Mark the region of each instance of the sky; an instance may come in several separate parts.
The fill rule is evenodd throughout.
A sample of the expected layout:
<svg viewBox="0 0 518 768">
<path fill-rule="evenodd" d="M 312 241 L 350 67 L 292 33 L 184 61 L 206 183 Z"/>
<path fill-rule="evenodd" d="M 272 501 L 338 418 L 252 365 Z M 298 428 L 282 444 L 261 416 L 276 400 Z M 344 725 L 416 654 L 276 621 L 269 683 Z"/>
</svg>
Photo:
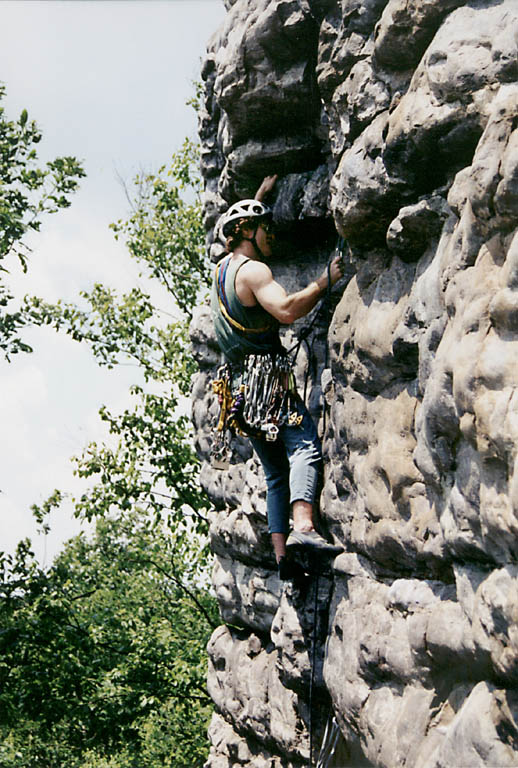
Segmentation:
<svg viewBox="0 0 518 768">
<path fill-rule="evenodd" d="M 17 119 L 25 107 L 44 133 L 38 151 L 42 160 L 70 154 L 83 162 L 87 174 L 69 209 L 46 218 L 40 231 L 26 241 L 32 250 L 27 276 L 13 262 L 8 284 L 15 295 L 35 294 L 49 301 L 74 299 L 98 281 L 124 291 L 141 284 L 138 265 L 131 260 L 122 243 L 116 243 L 108 224 L 128 216 L 129 208 L 120 178 L 128 184 L 140 170 L 154 171 L 167 161 L 186 136 L 196 137 L 196 115 L 185 102 L 193 96 L 207 42 L 225 17 L 223 0 L 0 0 L 0 79 L 8 91 L 3 103 L 7 119 Z M 49 565 L 67 538 L 78 532 L 80 523 L 72 518 L 70 502 L 50 517 L 51 531 L 46 536 L 39 533 L 29 506 L 43 501 L 56 488 L 78 495 L 82 485 L 73 475 L 72 456 L 79 455 L 88 443 L 106 436 L 97 412 L 102 404 L 117 413 L 130 403 L 129 386 L 139 381 L 137 371 L 129 366 L 110 370 L 98 367 L 88 348 L 48 329 L 30 329 L 22 337 L 35 348 L 32 354 L 14 356 L 10 364 L 0 359 L 0 550 L 13 552 L 19 539 L 29 536 L 41 565 Z"/>
</svg>

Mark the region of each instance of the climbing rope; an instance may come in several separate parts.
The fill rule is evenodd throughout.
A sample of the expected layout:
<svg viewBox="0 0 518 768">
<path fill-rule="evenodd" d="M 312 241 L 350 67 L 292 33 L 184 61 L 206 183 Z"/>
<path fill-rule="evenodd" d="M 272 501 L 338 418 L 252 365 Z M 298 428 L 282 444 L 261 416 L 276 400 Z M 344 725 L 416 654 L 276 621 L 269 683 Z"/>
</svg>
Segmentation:
<svg viewBox="0 0 518 768">
<path fill-rule="evenodd" d="M 309 735 L 310 739 L 309 750 L 309 768 L 313 768 L 313 694 L 314 678 L 316 662 L 316 654 L 317 632 L 318 623 L 317 614 L 318 601 L 319 579 L 319 573 L 317 568 L 315 580 L 315 586 L 313 624 L 312 651 L 311 668 L 309 694 Z"/>
<path fill-rule="evenodd" d="M 316 652 L 318 620 L 317 615 L 319 580 L 319 570 L 317 565 L 315 580 L 314 611 L 314 620 L 312 644 L 311 672 L 309 694 L 309 734 L 310 738 L 309 755 L 309 768 L 313 768 L 313 748 L 314 734 L 313 711 L 313 690 L 316 660 Z M 331 727 L 329 718 L 328 720 L 316 768 L 326 768 L 335 752 L 340 732 L 336 720 L 333 715 Z M 332 257 L 327 264 L 327 287 L 325 297 L 321 300 L 321 304 L 309 326 L 310 330 L 305 334 L 304 339 L 308 345 L 307 338 L 319 315 L 324 317 L 326 326 L 329 326 L 331 307 L 331 297 L 332 289 L 330 275 Z M 344 239 L 340 237 L 335 252 L 340 253 L 345 267 L 345 252 L 346 244 Z M 326 333 L 324 369 L 327 369 L 329 364 L 329 347 L 328 338 Z M 324 398 L 322 403 L 323 413 L 323 432 L 325 435 L 326 425 L 326 403 Z M 308 353 L 308 368 L 306 374 L 304 396 L 306 400 L 306 390 L 309 367 L 309 351 Z"/>
<path fill-rule="evenodd" d="M 325 435 L 327 423 L 327 404 L 326 399 L 324 393 L 322 393 L 322 431 L 323 439 Z M 328 334 L 326 334 L 325 343 L 324 366 L 324 370 L 327 370 L 329 366 L 329 345 Z M 327 297 L 330 304 L 331 292 L 329 288 L 330 280 L 330 261 L 328 264 L 328 295 Z"/>
<path fill-rule="evenodd" d="M 351 257 L 351 250 L 343 237 L 339 236 L 333 255 L 327 264 L 327 286 L 326 291 L 316 308 L 310 322 L 299 331 L 296 343 L 288 350 L 288 354 L 291 358 L 292 366 L 294 367 L 300 350 L 305 343 L 308 361 L 304 378 L 304 393 L 303 398 L 306 405 L 308 385 L 311 371 L 316 376 L 317 368 L 314 352 L 315 335 L 309 342 L 309 337 L 319 321 L 325 328 L 329 327 L 332 304 L 332 289 L 330 277 L 331 264 L 335 255 L 340 255 L 344 270 Z M 326 333 L 324 349 L 324 370 L 329 367 L 329 347 L 328 338 Z M 323 432 L 325 435 L 327 412 L 325 398 L 322 403 L 323 413 Z"/>
<path fill-rule="evenodd" d="M 345 267 L 345 240 L 341 237 L 338 238 L 337 246 L 333 252 L 333 256 L 329 260 L 327 264 L 327 284 L 326 291 L 324 295 L 313 312 L 313 316 L 308 324 L 302 327 L 297 336 L 297 341 L 288 351 L 288 355 L 291 356 L 293 365 L 296 361 L 298 354 L 303 343 L 309 344 L 308 339 L 318 321 L 327 326 L 329 322 L 329 317 L 331 309 L 331 303 L 332 289 L 330 277 L 330 272 L 331 264 L 335 255 L 340 255 Z M 326 352 L 326 365 L 327 363 L 327 350 Z"/>
<path fill-rule="evenodd" d="M 340 730 L 338 723 L 334 714 L 330 714 L 327 722 L 323 740 L 316 768 L 327 768 L 331 760 L 335 753 L 340 734 Z"/>
</svg>

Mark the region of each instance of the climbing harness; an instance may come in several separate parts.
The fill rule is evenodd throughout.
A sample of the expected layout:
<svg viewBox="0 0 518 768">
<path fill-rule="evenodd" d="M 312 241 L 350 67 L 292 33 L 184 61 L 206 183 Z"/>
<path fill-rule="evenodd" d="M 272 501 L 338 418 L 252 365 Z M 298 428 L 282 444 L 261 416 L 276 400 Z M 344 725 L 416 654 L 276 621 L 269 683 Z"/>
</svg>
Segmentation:
<svg viewBox="0 0 518 768">
<path fill-rule="evenodd" d="M 272 442 L 277 439 L 279 428 L 284 425 L 295 426 L 301 425 L 302 418 L 297 409 L 298 398 L 293 371 L 288 357 L 280 354 L 250 354 L 245 358 L 239 384 L 236 390 L 232 390 L 232 369 L 228 363 L 218 369 L 217 377 L 212 383 L 213 390 L 218 396 L 220 407 L 219 419 L 214 432 L 211 454 L 211 463 L 214 468 L 224 469 L 228 468 L 228 459 L 232 437 L 239 434 L 262 438 Z"/>
</svg>

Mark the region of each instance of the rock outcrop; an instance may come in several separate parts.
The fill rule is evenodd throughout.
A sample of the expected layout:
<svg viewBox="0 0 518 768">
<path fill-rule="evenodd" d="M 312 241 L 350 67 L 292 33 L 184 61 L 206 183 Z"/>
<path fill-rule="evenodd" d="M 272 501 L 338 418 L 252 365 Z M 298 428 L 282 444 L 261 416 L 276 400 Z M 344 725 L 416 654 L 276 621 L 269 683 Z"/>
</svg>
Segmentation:
<svg viewBox="0 0 518 768">
<path fill-rule="evenodd" d="M 227 18 L 210 43 L 204 67 L 205 99 L 200 122 L 206 190 L 205 219 L 212 256 L 218 256 L 210 235 L 218 215 L 234 200 L 252 195 L 265 174 L 280 173 L 274 208 L 283 254 L 274 271 L 289 291 L 306 284 L 321 271 L 341 234 L 349 242 L 351 279 L 335 287 L 332 321 L 315 327 L 313 349 L 319 364 L 312 367 L 307 395 L 322 432 L 325 466 L 320 508 L 320 527 L 345 547 L 331 571 L 298 587 L 278 582 L 266 526 L 264 484 L 260 467 L 245 440 L 236 441 L 229 472 L 214 471 L 207 462 L 216 407 L 209 385 L 219 359 L 207 307 L 200 307 L 191 330 L 200 370 L 192 395 L 197 450 L 205 462 L 201 476 L 213 503 L 211 537 L 216 559 L 214 582 L 224 623 L 210 640 L 209 688 L 217 709 L 210 730 L 212 745 L 206 768 L 293 768 L 308 764 L 311 746 L 315 765 L 327 720 L 334 717 L 338 745 L 326 765 L 425 768 L 518 766 L 518 3 L 506 0 L 226 0 Z M 304 321 L 286 331 L 286 345 L 291 344 Z M 298 362 L 302 386 L 304 352 Z"/>
</svg>

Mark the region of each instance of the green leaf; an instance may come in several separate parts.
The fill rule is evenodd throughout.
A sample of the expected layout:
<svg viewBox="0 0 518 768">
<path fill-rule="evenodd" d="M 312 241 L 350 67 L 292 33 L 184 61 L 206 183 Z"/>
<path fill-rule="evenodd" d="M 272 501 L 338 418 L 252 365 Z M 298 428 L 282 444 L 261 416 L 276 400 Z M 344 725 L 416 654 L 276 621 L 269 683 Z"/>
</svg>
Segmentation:
<svg viewBox="0 0 518 768">
<path fill-rule="evenodd" d="M 139 383 L 131 389 L 131 404 L 119 414 L 102 407 L 99 415 L 108 433 L 107 441 L 92 443 L 74 461 L 76 475 L 87 480 L 85 490 L 73 503 L 75 516 L 90 522 L 89 532 L 70 540 L 49 568 L 40 569 L 28 541 L 21 541 L 14 556 L 0 555 L 0 742 L 1 768 L 202 768 L 208 752 L 207 725 L 213 709 L 205 686 L 206 644 L 220 617 L 209 587 L 212 558 L 208 544 L 207 499 L 200 485 L 200 464 L 194 450 L 191 423 L 181 408 L 196 370 L 188 338 L 189 317 L 206 294 L 210 270 L 206 260 L 201 213 L 197 147 L 187 140 L 168 166 L 136 180 L 136 195 L 130 217 L 111 226 L 144 270 L 139 286 L 121 294 L 109 285 L 95 284 L 74 302 L 30 297 L 11 311 L 11 293 L 0 283 L 0 336 L 10 353 L 24 348 L 16 332 L 28 324 L 50 326 L 89 346 L 100 366 L 134 365 Z M 8 171 L 0 188 L 0 222 L 6 222 L 4 250 L 19 244 L 28 228 L 38 228 L 41 216 L 65 206 L 83 171 L 75 158 L 58 158 L 39 169 L 33 145 L 40 136 L 34 124 L 26 122 L 24 135 L 13 123 L 1 150 Z M 44 533 L 67 495 L 56 490 L 47 500 L 31 508 Z M 12 157 L 22 147 L 23 163 L 15 169 Z M 19 257 L 29 266 L 26 250 Z"/>
<path fill-rule="evenodd" d="M 24 238 L 28 231 L 39 231 L 44 217 L 70 205 L 70 195 L 78 188 L 78 180 L 85 175 L 82 165 L 73 157 L 57 158 L 43 167 L 39 166 L 35 147 L 41 139 L 41 134 L 34 122 L 29 122 L 27 110 L 23 109 L 17 123 L 6 118 L 4 108 L 0 109 L 0 261 L 12 254 L 18 257 L 23 273 L 28 271 L 30 249 L 24 244 Z M 0 292 L 3 296 L 0 318 L 0 348 L 8 361 L 16 353 L 31 351 L 31 347 L 22 341 L 19 335 L 20 330 L 31 323 L 30 318 L 24 311 L 8 311 L 12 299 L 4 283 L 6 269 L 0 268 Z M 5 86 L 0 87 L 0 100 L 5 96 Z"/>
</svg>

